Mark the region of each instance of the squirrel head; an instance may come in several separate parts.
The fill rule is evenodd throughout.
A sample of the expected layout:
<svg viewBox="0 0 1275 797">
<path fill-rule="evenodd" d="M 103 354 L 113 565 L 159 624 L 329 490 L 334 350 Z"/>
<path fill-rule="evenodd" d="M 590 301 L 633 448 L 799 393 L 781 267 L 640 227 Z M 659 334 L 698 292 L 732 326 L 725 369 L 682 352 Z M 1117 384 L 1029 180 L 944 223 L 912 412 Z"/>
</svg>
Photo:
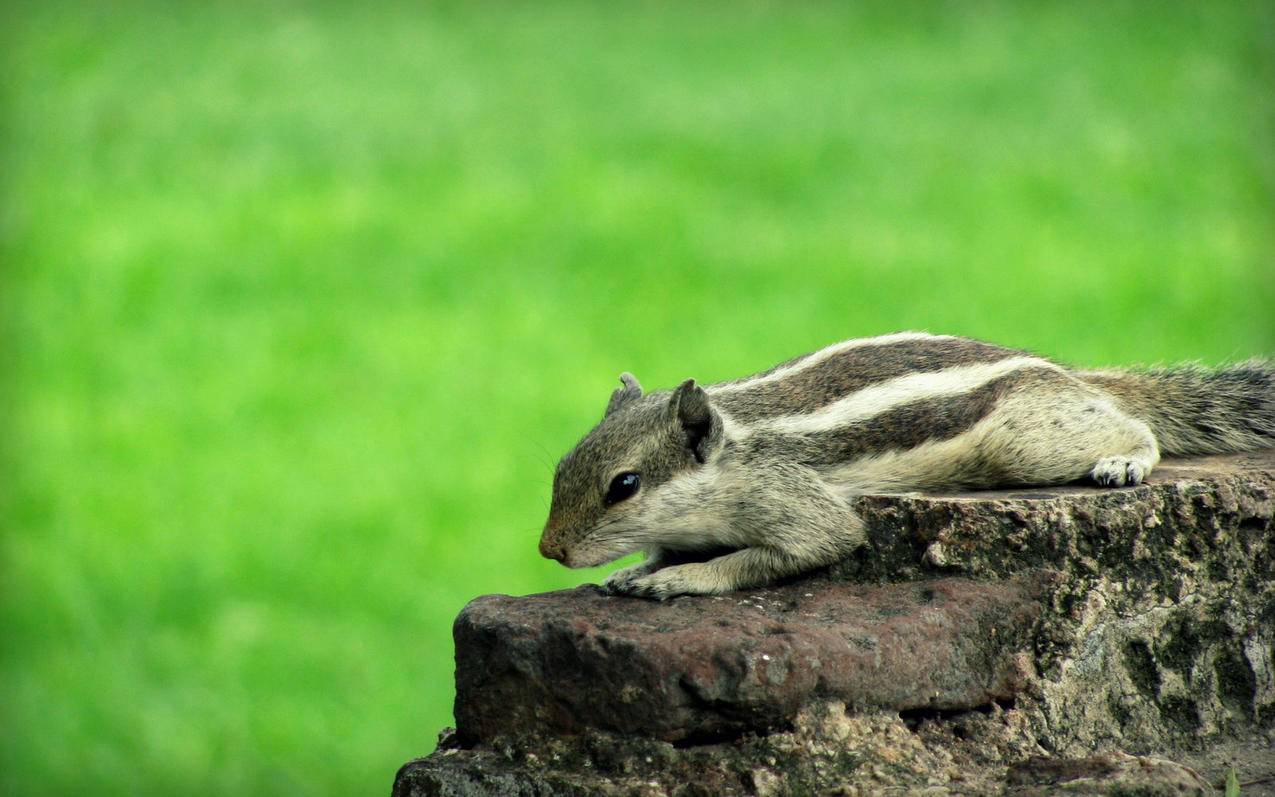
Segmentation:
<svg viewBox="0 0 1275 797">
<path fill-rule="evenodd" d="M 540 541 L 539 552 L 570 567 L 593 567 L 647 547 L 649 531 L 641 521 L 644 506 L 657 499 L 659 487 L 678 475 L 705 465 L 721 447 L 724 423 L 703 388 L 690 378 L 674 390 L 644 394 L 636 378 L 626 372 L 619 377 L 623 385 L 613 392 L 601 422 L 561 459 L 555 471 L 550 512 Z"/>
</svg>

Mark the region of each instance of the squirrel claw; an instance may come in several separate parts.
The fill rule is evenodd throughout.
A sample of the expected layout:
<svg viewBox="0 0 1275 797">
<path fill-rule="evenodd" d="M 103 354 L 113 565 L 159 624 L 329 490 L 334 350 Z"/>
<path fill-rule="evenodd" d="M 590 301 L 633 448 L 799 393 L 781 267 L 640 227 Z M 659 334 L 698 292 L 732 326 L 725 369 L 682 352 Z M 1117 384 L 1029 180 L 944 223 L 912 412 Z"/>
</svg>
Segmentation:
<svg viewBox="0 0 1275 797">
<path fill-rule="evenodd" d="M 1098 485 L 1111 487 L 1134 486 L 1141 484 L 1151 469 L 1147 463 L 1135 457 L 1119 456 L 1102 458 L 1091 471 L 1091 477 Z"/>
</svg>

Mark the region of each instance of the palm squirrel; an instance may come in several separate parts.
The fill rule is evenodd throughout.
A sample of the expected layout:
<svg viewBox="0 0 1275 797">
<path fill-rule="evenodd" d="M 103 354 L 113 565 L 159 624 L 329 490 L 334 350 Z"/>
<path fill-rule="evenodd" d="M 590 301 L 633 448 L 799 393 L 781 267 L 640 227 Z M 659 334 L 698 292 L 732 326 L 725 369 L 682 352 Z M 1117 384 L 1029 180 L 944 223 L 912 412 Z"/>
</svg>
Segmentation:
<svg viewBox="0 0 1275 797">
<path fill-rule="evenodd" d="M 557 465 L 540 552 L 573 568 L 598 566 L 641 549 L 645 562 L 613 573 L 604 584 L 610 591 L 663 599 L 682 594 L 710 594 L 766 584 L 842 559 L 864 541 L 863 525 L 847 504 L 848 496 L 861 493 L 1068 483 L 1085 477 L 1110 488 L 1140 484 L 1163 455 L 1234 452 L 1275 446 L 1275 364 L 1261 360 L 1215 369 L 1190 366 L 1144 370 L 1075 371 L 1023 351 L 958 337 L 907 332 L 838 343 L 745 378 L 702 387 L 690 378 L 673 390 L 644 393 L 636 378 L 625 372 L 600 421 Z M 704 562 L 668 563 L 677 553 L 730 549 Z"/>
</svg>

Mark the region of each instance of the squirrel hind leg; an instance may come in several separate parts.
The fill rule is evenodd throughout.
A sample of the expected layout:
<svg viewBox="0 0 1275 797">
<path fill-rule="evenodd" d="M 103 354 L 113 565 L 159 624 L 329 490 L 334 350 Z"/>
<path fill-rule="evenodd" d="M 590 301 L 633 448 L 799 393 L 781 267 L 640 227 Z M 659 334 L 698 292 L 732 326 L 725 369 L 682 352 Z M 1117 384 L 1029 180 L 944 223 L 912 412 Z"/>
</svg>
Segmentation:
<svg viewBox="0 0 1275 797">
<path fill-rule="evenodd" d="M 1108 450 L 1107 454 L 1099 457 L 1089 473 L 1089 477 L 1100 486 L 1111 487 L 1136 486 L 1144 482 L 1160 459 L 1157 441 L 1147 425 L 1135 419 L 1124 416 L 1124 423 L 1119 430 L 1123 445 Z"/>
<path fill-rule="evenodd" d="M 990 452 L 1009 482 L 1023 484 L 1057 484 L 1086 479 L 1107 487 L 1134 486 L 1144 481 L 1161 458 L 1156 439 L 1147 424 L 1121 411 L 1104 396 L 1085 391 L 1074 395 L 1043 397 L 1028 397 L 1016 407 L 1001 407 L 1003 421 L 995 426 L 984 441 L 984 451 Z"/>
<path fill-rule="evenodd" d="M 1149 474 L 1153 466 L 1146 458 L 1128 455 L 1107 456 L 1099 460 L 1092 470 L 1090 476 L 1097 485 L 1110 487 L 1133 486 L 1141 484 Z"/>
<path fill-rule="evenodd" d="M 1089 471 L 1088 476 L 1097 485 L 1107 487 L 1137 486 L 1145 481 L 1159 460 L 1159 450 L 1154 436 L 1146 424 L 1121 413 L 1114 427 L 1108 431 L 1112 447 L 1106 448 Z"/>
</svg>

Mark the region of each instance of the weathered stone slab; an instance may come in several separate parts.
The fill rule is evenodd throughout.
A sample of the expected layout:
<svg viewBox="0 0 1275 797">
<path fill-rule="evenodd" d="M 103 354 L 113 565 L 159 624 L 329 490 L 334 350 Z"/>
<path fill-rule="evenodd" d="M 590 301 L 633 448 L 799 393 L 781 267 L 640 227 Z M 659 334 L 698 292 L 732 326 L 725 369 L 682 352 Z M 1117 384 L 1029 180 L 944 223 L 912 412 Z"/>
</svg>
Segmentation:
<svg viewBox="0 0 1275 797">
<path fill-rule="evenodd" d="M 788 725 L 804 703 L 817 696 L 867 708 L 959 710 L 1015 698 L 1029 677 L 1027 658 L 1014 655 L 1023 648 L 1039 607 L 1030 588 L 1018 582 L 985 583 L 949 578 L 914 584 L 871 586 L 812 581 L 724 596 L 679 598 L 663 603 L 637 598 L 610 596 L 593 587 L 526 597 L 486 596 L 469 603 L 455 623 L 457 659 L 456 727 L 464 741 L 482 741 L 513 733 L 577 733 L 589 727 L 676 741 Z"/>
</svg>

